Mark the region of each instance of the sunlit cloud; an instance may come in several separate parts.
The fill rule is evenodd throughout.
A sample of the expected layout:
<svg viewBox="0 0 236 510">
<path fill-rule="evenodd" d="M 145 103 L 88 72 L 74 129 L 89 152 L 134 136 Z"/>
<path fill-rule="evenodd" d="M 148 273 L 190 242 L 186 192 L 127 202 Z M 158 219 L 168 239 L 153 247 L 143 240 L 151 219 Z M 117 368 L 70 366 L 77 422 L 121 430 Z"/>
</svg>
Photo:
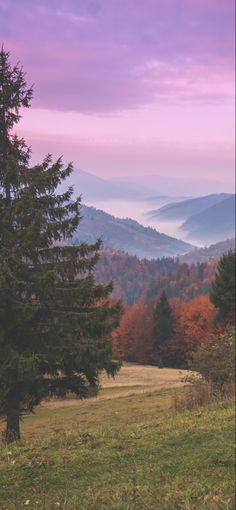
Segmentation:
<svg viewBox="0 0 236 510">
<path fill-rule="evenodd" d="M 11 51 L 13 61 L 20 60 L 27 72 L 27 79 L 30 84 L 35 82 L 33 108 L 25 113 L 25 117 L 19 128 L 22 135 L 26 134 L 37 155 L 41 154 L 42 139 L 46 149 L 50 141 L 66 155 L 73 146 L 73 159 L 79 164 L 82 154 L 91 153 L 81 159 L 95 172 L 126 172 L 127 166 L 135 175 L 136 154 L 139 154 L 139 172 L 145 173 L 150 166 L 160 173 L 163 168 L 171 172 L 171 167 L 177 159 L 174 171 L 198 173 L 204 175 L 207 167 L 212 177 L 223 172 L 233 179 L 234 103 L 234 0 L 80 0 L 41 0 L 34 2 L 27 0 L 0 0 L 0 34 L 6 49 Z M 120 160 L 119 170 L 114 160 L 114 156 Z M 76 143 L 79 148 L 77 155 L 74 150 Z"/>
</svg>

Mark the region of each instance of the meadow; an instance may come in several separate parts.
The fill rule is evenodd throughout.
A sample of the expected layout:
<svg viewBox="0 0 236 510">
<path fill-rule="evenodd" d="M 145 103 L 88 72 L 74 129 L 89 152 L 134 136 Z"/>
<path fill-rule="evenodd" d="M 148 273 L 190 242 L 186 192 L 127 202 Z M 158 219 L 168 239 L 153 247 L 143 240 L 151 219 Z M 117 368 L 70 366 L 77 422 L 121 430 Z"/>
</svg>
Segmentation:
<svg viewBox="0 0 236 510">
<path fill-rule="evenodd" d="M 9 510 L 28 509 L 51 510 L 60 509 L 68 510 L 233 510 L 234 503 L 234 410 L 231 402 L 212 404 L 192 411 L 176 412 L 173 408 L 173 399 L 175 392 L 186 392 L 181 382 L 182 375 L 178 371 L 131 365 L 126 365 L 115 380 L 103 378 L 103 388 L 98 398 L 81 401 L 75 400 L 47 401 L 32 415 L 24 417 L 22 424 L 22 441 L 11 445 L 0 444 L 0 508 Z"/>
</svg>

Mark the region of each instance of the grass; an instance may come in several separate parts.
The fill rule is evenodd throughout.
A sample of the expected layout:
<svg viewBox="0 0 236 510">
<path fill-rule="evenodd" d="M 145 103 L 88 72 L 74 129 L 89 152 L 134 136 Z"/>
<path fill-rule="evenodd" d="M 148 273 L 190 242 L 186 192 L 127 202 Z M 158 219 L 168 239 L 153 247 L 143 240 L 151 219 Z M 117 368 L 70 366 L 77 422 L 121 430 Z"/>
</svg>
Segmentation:
<svg viewBox="0 0 236 510">
<path fill-rule="evenodd" d="M 22 442 L 9 446 L 0 445 L 0 508 L 10 510 L 26 509 L 101 510 L 232 510 L 234 506 L 234 419 L 233 406 L 228 402 L 201 408 L 201 413 L 197 411 L 176 413 L 171 409 L 172 389 L 167 389 L 148 393 L 118 396 L 116 390 L 112 398 L 79 402 L 73 407 L 41 407 L 36 414 L 24 418 L 22 425 Z"/>
</svg>

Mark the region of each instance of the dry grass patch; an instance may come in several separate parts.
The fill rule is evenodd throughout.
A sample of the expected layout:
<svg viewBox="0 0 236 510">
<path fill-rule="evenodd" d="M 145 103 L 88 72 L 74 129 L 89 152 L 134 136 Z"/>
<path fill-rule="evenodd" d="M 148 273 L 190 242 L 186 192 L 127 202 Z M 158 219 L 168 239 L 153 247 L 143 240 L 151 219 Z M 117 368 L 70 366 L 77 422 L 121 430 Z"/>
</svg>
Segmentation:
<svg viewBox="0 0 236 510">
<path fill-rule="evenodd" d="M 100 378 L 101 389 L 97 397 L 90 398 L 89 403 L 100 401 L 114 399 L 122 397 L 154 392 L 167 389 L 183 387 L 185 384 L 183 381 L 190 372 L 188 371 L 180 371 L 179 369 L 163 368 L 147 365 L 142 365 L 131 363 L 124 363 L 118 373 L 115 377 L 108 377 L 104 372 Z M 54 399 L 43 402 L 41 407 L 53 408 L 70 407 L 77 407 L 81 405 L 81 401 L 72 395 L 68 395 L 67 399 Z"/>
</svg>

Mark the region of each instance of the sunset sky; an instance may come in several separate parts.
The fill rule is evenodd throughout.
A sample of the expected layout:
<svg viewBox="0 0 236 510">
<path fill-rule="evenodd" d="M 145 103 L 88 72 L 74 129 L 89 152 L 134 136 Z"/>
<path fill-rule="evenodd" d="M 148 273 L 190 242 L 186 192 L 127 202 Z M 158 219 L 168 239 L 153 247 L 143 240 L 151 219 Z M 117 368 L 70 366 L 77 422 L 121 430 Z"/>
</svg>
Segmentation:
<svg viewBox="0 0 236 510">
<path fill-rule="evenodd" d="M 234 0 L 8 0 L 0 0 L 0 38 L 6 50 L 10 50 L 13 64 L 19 60 L 27 73 L 28 84 L 34 83 L 34 97 L 31 108 L 25 112 L 19 131 L 32 146 L 34 163 L 48 152 L 53 152 L 54 156 L 63 154 L 65 161 L 72 160 L 76 166 L 100 176 L 137 175 L 153 174 L 209 178 L 232 183 L 234 172 Z"/>
</svg>

